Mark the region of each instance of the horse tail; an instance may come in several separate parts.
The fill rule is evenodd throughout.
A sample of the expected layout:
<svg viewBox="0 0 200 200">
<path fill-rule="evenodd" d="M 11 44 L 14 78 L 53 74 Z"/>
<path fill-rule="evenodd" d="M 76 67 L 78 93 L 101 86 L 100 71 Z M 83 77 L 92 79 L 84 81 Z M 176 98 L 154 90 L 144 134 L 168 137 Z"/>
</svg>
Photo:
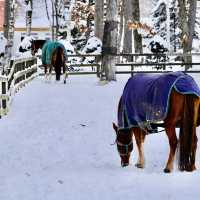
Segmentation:
<svg viewBox="0 0 200 200">
<path fill-rule="evenodd" d="M 193 95 L 185 95 L 183 112 L 182 119 L 180 124 L 179 149 L 179 162 L 178 164 L 181 171 L 185 170 L 187 171 L 191 171 L 195 169 L 195 158 L 197 143 L 196 129 L 199 112 L 199 98 Z"/>
<path fill-rule="evenodd" d="M 197 122 L 197 126 L 199 126 L 200 124 L 200 103 L 199 106 L 198 111 Z"/>
<path fill-rule="evenodd" d="M 62 59 L 63 61 L 62 56 L 62 52 L 63 54 L 62 50 L 63 51 L 61 47 L 57 47 L 56 52 L 57 50 L 56 55 L 56 64 L 60 65 L 58 66 L 62 65 Z"/>
</svg>

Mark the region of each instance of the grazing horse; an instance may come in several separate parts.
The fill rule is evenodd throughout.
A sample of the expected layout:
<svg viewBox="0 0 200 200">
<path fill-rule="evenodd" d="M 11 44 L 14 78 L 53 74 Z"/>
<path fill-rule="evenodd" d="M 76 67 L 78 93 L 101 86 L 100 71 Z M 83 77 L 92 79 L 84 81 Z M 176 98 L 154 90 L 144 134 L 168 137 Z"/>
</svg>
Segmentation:
<svg viewBox="0 0 200 200">
<path fill-rule="evenodd" d="M 66 51 L 64 45 L 58 42 L 51 41 L 47 41 L 43 46 L 42 51 L 42 63 L 44 67 L 45 73 L 46 76 L 49 67 L 49 73 L 50 75 L 52 71 L 52 67 L 53 67 L 56 74 L 56 80 L 58 81 L 60 80 L 61 72 L 62 67 L 63 69 L 63 74 L 65 74 L 64 79 L 64 83 L 66 83 L 67 73 L 65 73 L 65 67 L 66 55 Z"/>
<path fill-rule="evenodd" d="M 200 123 L 200 90 L 193 78 L 190 76 L 181 72 L 173 72 L 160 75 L 138 74 L 128 80 L 124 89 L 118 105 L 118 126 L 113 122 L 113 127 L 116 133 L 116 139 L 117 149 L 121 158 L 121 167 L 128 166 L 131 153 L 133 149 L 133 141 L 132 137 L 134 134 L 139 155 L 137 164 L 136 162 L 136 167 L 141 168 L 145 168 L 145 162 L 143 146 L 146 134 L 153 131 L 153 128 L 161 126 L 164 127 L 169 141 L 169 145 L 170 149 L 168 159 L 165 167 L 164 172 L 168 173 L 173 170 L 173 164 L 178 141 L 175 128 L 180 127 L 178 150 L 179 148 L 178 165 L 180 171 L 192 171 L 196 169 L 195 164 L 195 159 L 197 144 L 196 128 Z"/>
</svg>

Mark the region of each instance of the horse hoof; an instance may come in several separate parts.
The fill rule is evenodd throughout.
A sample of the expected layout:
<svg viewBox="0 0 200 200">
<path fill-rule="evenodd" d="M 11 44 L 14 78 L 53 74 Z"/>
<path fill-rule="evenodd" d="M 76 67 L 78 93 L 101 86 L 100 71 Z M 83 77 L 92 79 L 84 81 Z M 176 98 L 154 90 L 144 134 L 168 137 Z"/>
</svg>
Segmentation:
<svg viewBox="0 0 200 200">
<path fill-rule="evenodd" d="M 121 163 L 121 165 L 123 168 L 128 166 L 130 164 L 128 163 Z"/>
<path fill-rule="evenodd" d="M 186 169 L 184 169 L 188 172 L 191 172 L 197 169 L 196 168 L 195 166 L 189 166 L 191 167 L 186 167 Z"/>
<path fill-rule="evenodd" d="M 166 173 L 170 173 L 171 171 L 169 169 L 165 168 L 164 171 Z"/>
<path fill-rule="evenodd" d="M 136 163 L 135 165 L 137 168 L 141 168 L 141 169 L 145 167 L 141 164 L 140 163 Z"/>
</svg>

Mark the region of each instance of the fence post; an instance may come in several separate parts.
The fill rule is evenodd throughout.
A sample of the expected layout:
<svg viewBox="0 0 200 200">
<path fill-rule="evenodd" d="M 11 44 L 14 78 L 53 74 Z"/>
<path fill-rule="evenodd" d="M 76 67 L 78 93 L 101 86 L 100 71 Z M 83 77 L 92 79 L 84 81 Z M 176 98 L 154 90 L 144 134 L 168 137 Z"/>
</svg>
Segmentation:
<svg viewBox="0 0 200 200">
<path fill-rule="evenodd" d="M 1 107 L 2 112 L 1 113 L 2 115 L 6 115 L 8 111 L 8 104 L 7 99 L 8 101 L 7 94 L 7 83 L 8 83 L 6 79 L 5 78 L 2 82 L 1 80 L 1 92 L 2 96 Z"/>
<path fill-rule="evenodd" d="M 134 69 L 134 65 L 132 63 L 131 66 L 131 77 L 133 77 L 133 76 L 134 72 L 133 74 Z"/>
<path fill-rule="evenodd" d="M 0 99 L 0 119 L 2 115 L 2 80 L 0 78 L 0 96 L 1 94 Z"/>
</svg>

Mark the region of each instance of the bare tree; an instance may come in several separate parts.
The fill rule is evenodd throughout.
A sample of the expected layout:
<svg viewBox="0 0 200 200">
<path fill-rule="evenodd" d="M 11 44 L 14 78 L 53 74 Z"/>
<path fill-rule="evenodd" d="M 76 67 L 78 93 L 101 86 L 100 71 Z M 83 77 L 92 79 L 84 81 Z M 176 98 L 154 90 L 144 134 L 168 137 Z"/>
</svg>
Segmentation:
<svg viewBox="0 0 200 200">
<path fill-rule="evenodd" d="M 105 74 L 105 79 L 109 81 L 114 80 L 116 80 L 115 69 L 115 58 L 114 54 L 118 53 L 117 52 L 117 36 L 118 30 L 117 32 L 118 25 L 117 18 L 118 13 L 117 4 L 118 6 L 117 0 L 108 0 L 107 3 L 107 9 L 105 25 L 104 27 L 103 44 L 102 52 L 103 56 L 102 62 L 103 70 Z"/>
<path fill-rule="evenodd" d="M 32 0 L 25 0 L 26 8 L 26 35 L 29 36 L 30 36 L 31 31 L 32 19 L 32 12 L 33 4 Z"/>
<path fill-rule="evenodd" d="M 101 39 L 102 40 L 103 40 L 104 24 L 104 17 L 101 16 L 104 16 L 104 0 L 96 0 L 95 3 L 95 36 Z"/>
<path fill-rule="evenodd" d="M 121 48 L 124 47 L 120 44 L 122 44 L 122 38 L 124 37 L 122 37 L 124 30 L 124 1 L 122 0 L 119 2 L 119 8 L 120 18 L 119 27 L 119 31 L 117 32 L 119 32 L 118 36 L 119 34 L 118 39 L 118 45 L 117 49 L 118 47 L 118 52 L 116 53 L 120 53 L 121 52 Z M 120 58 L 121 57 L 116 58 L 119 60 Z"/>
<path fill-rule="evenodd" d="M 128 0 L 124 1 L 124 40 L 123 49 L 123 53 L 132 53 L 132 30 L 128 28 L 127 24 L 128 24 L 129 21 L 133 21 L 132 12 L 133 12 L 132 3 L 133 0 Z"/>
<path fill-rule="evenodd" d="M 195 22 L 196 16 L 197 0 L 192 0 L 188 1 L 182 0 L 178 0 L 179 6 L 179 20 L 180 28 L 182 32 L 181 37 L 183 50 L 184 58 L 184 62 L 187 63 L 192 63 L 192 57 L 191 55 L 187 55 L 185 54 L 190 54 L 192 49 L 192 45 L 194 34 Z M 186 66 L 186 69 L 190 67 L 192 66 Z"/>
<path fill-rule="evenodd" d="M 133 33 L 134 37 L 134 45 L 135 53 L 141 53 L 143 52 L 142 45 L 142 38 L 141 34 L 139 34 L 137 29 L 135 29 Z M 132 0 L 133 14 L 132 13 L 133 19 L 133 21 L 138 22 L 140 22 L 140 11 L 139 0 Z"/>
<path fill-rule="evenodd" d="M 3 67 L 3 74 L 8 72 L 8 69 L 10 65 L 10 61 L 12 54 L 13 41 L 14 35 L 15 12 L 15 0 L 7 0 L 5 4 L 5 20 L 4 27 L 5 31 L 4 33 L 5 37 L 7 40 L 7 44 L 5 48 L 5 51 Z"/>
</svg>

